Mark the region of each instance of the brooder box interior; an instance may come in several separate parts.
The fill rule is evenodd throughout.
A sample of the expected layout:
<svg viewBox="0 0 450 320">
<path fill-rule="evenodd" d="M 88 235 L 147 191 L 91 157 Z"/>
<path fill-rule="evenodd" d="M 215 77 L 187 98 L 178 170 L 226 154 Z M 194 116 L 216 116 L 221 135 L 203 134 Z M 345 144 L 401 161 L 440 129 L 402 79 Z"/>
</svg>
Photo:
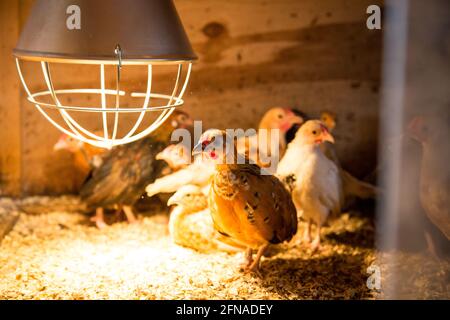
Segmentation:
<svg viewBox="0 0 450 320">
<path fill-rule="evenodd" d="M 27 100 L 20 83 L 12 53 L 34 1 L 0 1 L 0 188 L 0 299 L 309 299 L 444 298 L 449 298 L 448 241 L 423 212 L 419 198 L 420 145 L 402 134 L 409 118 L 427 108 L 427 113 L 448 115 L 448 30 L 447 2 L 442 1 L 426 7 L 418 1 L 410 1 L 407 7 L 392 2 L 374 1 L 210 1 L 175 0 L 175 5 L 198 58 L 194 65 L 182 110 L 188 112 L 194 120 L 201 120 L 203 128 L 255 128 L 264 113 L 274 105 L 295 108 L 314 118 L 329 110 L 338 117 L 335 130 L 336 148 L 341 165 L 356 177 L 379 185 L 382 190 L 377 200 L 354 200 L 339 217 L 322 231 L 323 247 L 317 252 L 298 244 L 305 226 L 300 222 L 298 235 L 291 242 L 270 248 L 262 261 L 260 274 L 244 274 L 238 268 L 244 254 L 220 252 L 205 254 L 175 245 L 168 235 L 169 209 L 166 205 L 167 195 L 141 199 L 135 206 L 139 219 L 137 224 L 129 225 L 111 211 L 107 215 L 108 228 L 99 231 L 90 220 L 92 214 L 76 196 L 88 173 L 78 168 L 73 153 L 52 150 L 60 135 Z M 98 70 L 88 65 L 63 67 L 55 64 L 51 69 L 55 87 L 72 88 L 91 86 L 100 81 Z M 124 91 L 146 86 L 146 71 L 133 66 L 123 66 Z M 173 68 L 162 66 L 154 74 L 154 87 L 165 92 L 174 84 Z M 43 81 L 40 66 L 24 63 L 23 70 L 33 90 Z M 381 8 L 382 29 L 367 29 L 368 6 L 376 4 Z M 100 118 L 83 113 L 78 120 L 97 131 L 101 129 Z M 97 95 L 84 95 L 65 102 L 83 105 L 99 104 Z M 115 76 L 113 67 L 106 69 L 106 85 L 114 87 Z M 126 127 L 134 123 L 133 115 L 124 115 L 120 122 Z M 440 259 L 430 259 L 430 243 L 435 245 Z M 132 99 L 123 98 L 124 106 L 133 104 Z M 448 146 L 443 146 L 442 155 L 448 157 Z"/>
</svg>

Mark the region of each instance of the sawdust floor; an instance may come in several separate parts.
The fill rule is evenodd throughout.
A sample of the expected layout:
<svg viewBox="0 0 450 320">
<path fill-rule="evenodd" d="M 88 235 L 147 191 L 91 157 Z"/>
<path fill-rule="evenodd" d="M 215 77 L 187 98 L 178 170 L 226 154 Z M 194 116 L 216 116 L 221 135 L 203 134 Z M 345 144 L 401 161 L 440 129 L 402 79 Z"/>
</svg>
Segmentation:
<svg viewBox="0 0 450 320">
<path fill-rule="evenodd" d="M 238 266 L 243 260 L 243 253 L 229 254 L 219 252 L 214 254 L 201 254 L 173 244 L 169 238 L 167 229 L 168 213 L 163 210 L 152 209 L 153 214 L 139 214 L 139 224 L 130 225 L 123 222 L 115 223 L 103 230 L 96 229 L 85 214 L 60 210 L 61 206 L 43 212 L 21 213 L 17 223 L 0 244 L 0 299 L 322 299 L 367 299 L 376 298 L 378 293 L 367 288 L 367 267 L 375 260 L 373 220 L 366 215 L 354 212 L 344 214 L 329 227 L 322 230 L 323 248 L 314 254 L 307 248 L 298 244 L 298 238 L 294 238 L 290 243 L 274 247 L 262 261 L 261 275 L 241 273 Z"/>
</svg>

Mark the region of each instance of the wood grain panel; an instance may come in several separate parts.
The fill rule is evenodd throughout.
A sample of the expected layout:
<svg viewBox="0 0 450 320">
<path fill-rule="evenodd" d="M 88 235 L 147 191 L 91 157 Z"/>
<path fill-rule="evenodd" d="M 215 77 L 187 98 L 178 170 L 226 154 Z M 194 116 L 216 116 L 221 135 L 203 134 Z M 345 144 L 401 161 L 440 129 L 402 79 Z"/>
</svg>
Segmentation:
<svg viewBox="0 0 450 320">
<path fill-rule="evenodd" d="M 19 1 L 0 1 L 0 107 L 0 195 L 11 195 L 16 196 L 20 195 L 21 189 L 21 115 L 19 81 L 16 72 L 14 61 L 11 50 L 15 46 L 19 32 Z"/>
</svg>

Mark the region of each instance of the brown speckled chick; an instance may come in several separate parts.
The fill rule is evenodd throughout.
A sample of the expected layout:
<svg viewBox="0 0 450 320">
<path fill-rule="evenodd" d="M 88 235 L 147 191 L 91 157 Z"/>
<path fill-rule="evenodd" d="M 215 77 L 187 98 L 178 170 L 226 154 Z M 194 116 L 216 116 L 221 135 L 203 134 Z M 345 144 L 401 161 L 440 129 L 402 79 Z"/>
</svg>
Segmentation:
<svg viewBox="0 0 450 320">
<path fill-rule="evenodd" d="M 297 217 L 295 208 L 290 196 L 280 181 L 274 176 L 261 174 L 261 168 L 254 164 L 241 164 L 243 156 L 237 154 L 235 145 L 231 137 L 221 130 L 211 129 L 202 134 L 200 141 L 194 149 L 193 154 L 202 154 L 215 162 L 215 172 L 212 177 L 209 198 L 209 206 L 215 227 L 220 233 L 231 238 L 247 248 L 247 260 L 246 269 L 254 271 L 259 270 L 259 261 L 268 245 L 281 243 L 290 240 L 297 231 Z M 256 257 L 253 261 L 253 249 L 258 249 Z"/>
<path fill-rule="evenodd" d="M 155 180 L 161 173 L 164 167 L 164 162 L 156 159 L 156 154 L 163 150 L 170 142 L 171 135 L 174 130 L 180 128 L 188 128 L 192 123 L 190 117 L 185 113 L 176 109 L 165 122 L 156 130 L 151 134 L 140 140 L 128 144 L 117 146 L 109 151 L 103 156 L 101 165 L 93 170 L 92 175 L 86 181 L 80 191 L 80 197 L 87 204 L 88 208 L 95 209 L 96 214 L 95 218 L 95 222 L 98 228 L 102 228 L 106 227 L 103 217 L 104 208 L 115 206 L 123 210 L 129 222 L 136 222 L 132 207 L 137 200 L 141 197 L 145 190 L 145 186 L 150 182 Z"/>
</svg>

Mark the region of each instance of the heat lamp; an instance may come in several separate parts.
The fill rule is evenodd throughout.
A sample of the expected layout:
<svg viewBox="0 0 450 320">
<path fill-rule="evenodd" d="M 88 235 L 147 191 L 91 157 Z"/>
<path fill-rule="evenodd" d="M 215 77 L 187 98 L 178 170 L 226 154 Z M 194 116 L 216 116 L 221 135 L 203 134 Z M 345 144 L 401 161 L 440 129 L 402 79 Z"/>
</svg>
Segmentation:
<svg viewBox="0 0 450 320">
<path fill-rule="evenodd" d="M 100 148 L 109 148 L 141 139 L 157 129 L 171 114 L 178 107 L 184 104 L 183 98 L 189 79 L 193 62 L 196 58 L 175 8 L 172 0 L 37 0 L 25 25 L 14 52 L 19 76 L 27 95 L 28 100 L 55 127 L 71 137 Z M 55 88 L 51 71 L 54 64 L 66 66 L 84 64 L 98 66 L 99 82 L 95 87 L 83 88 Z M 160 66 L 175 66 L 176 72 L 171 92 L 153 92 L 152 83 L 154 69 Z M 122 88 L 124 66 L 137 66 L 146 70 L 146 86 L 139 90 L 127 91 Z M 22 69 L 23 62 L 40 64 L 39 69 L 43 74 L 33 74 L 34 80 L 41 79 L 42 88 L 32 91 L 25 78 Z M 74 113 L 90 113 L 100 120 L 101 133 L 80 124 L 74 117 Z M 60 102 L 62 96 L 66 102 L 77 100 L 67 98 L 76 95 L 100 95 L 99 105 L 83 106 Z M 130 130 L 119 136 L 120 116 L 126 113 L 133 113 L 136 119 Z M 105 67 L 113 68 L 115 75 L 115 86 L 108 88 L 105 79 Z M 121 106 L 121 99 L 128 95 L 143 102 L 135 106 Z M 147 124 L 143 121 L 150 112 L 156 112 L 157 116 Z M 56 116 L 49 115 L 49 110 L 56 110 Z M 115 102 L 107 104 L 108 96 Z M 108 120 L 108 114 L 113 120 L 111 125 Z M 151 104 L 152 100 L 160 102 L 156 104 Z"/>
</svg>

